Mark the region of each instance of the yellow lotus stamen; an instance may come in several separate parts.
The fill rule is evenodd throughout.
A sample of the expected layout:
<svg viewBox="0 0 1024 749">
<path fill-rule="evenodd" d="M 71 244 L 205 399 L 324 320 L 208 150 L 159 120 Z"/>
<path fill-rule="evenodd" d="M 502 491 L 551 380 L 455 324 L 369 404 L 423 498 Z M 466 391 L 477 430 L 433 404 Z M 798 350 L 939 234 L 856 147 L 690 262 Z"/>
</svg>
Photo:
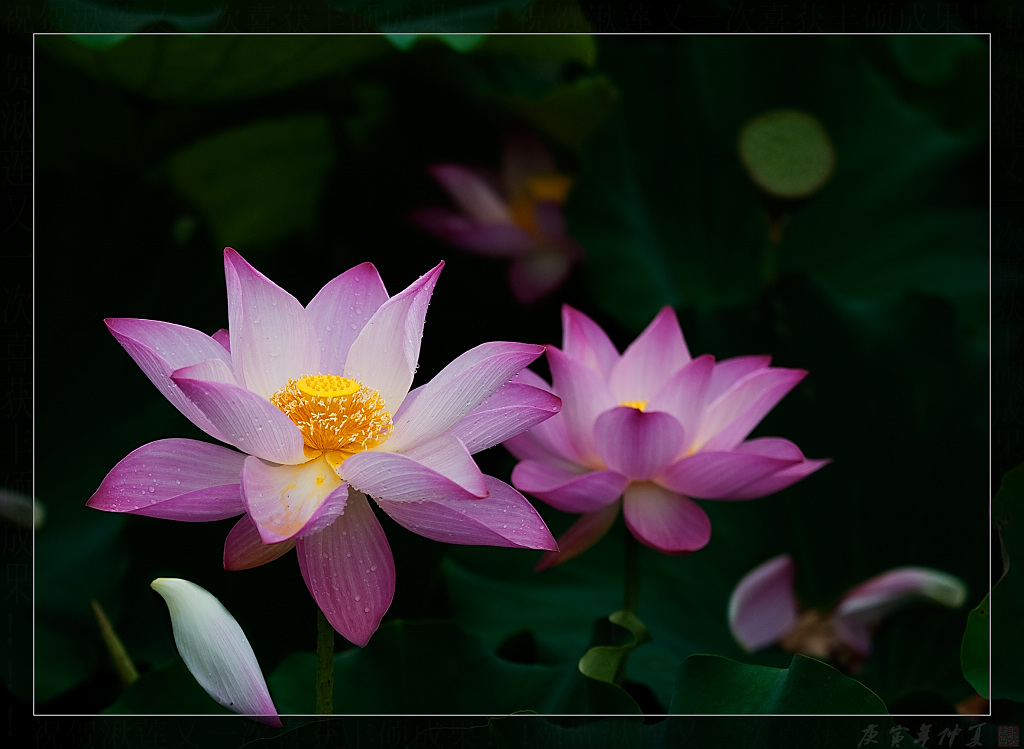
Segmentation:
<svg viewBox="0 0 1024 749">
<path fill-rule="evenodd" d="M 642 412 L 644 412 L 647 406 L 648 401 L 623 401 L 618 404 L 625 407 L 634 408 Z"/>
<path fill-rule="evenodd" d="M 379 392 L 365 386 L 360 381 L 335 375 L 319 374 L 289 381 L 286 386 L 272 395 L 270 401 L 285 413 L 299 428 L 307 448 L 327 452 L 339 451 L 348 455 L 374 448 L 384 442 L 392 431 L 392 419 Z"/>
</svg>

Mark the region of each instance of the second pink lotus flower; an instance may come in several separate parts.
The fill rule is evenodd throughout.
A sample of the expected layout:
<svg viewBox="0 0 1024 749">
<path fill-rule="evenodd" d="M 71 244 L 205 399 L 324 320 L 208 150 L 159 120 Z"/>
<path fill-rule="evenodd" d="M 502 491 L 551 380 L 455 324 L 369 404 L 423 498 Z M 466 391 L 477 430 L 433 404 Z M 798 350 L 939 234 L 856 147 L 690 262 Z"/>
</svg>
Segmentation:
<svg viewBox="0 0 1024 749">
<path fill-rule="evenodd" d="M 771 367 L 769 356 L 744 356 L 716 362 L 709 354 L 692 359 L 673 309 L 665 307 L 621 356 L 604 331 L 585 314 L 567 306 L 563 308 L 563 348 L 546 347 L 552 385 L 527 370 L 520 374 L 520 382 L 548 390 L 562 399 L 562 410 L 556 416 L 503 443 L 520 460 L 511 475 L 515 487 L 561 510 L 583 515 L 559 540 L 559 552 L 545 554 L 540 569 L 568 560 L 589 548 L 609 530 L 621 508 L 629 531 L 641 542 L 665 554 L 684 554 L 703 548 L 711 538 L 710 520 L 694 499 L 745 500 L 762 497 L 787 487 L 827 464 L 828 460 L 808 460 L 794 443 L 778 437 L 747 438 L 756 425 L 807 373 L 803 370 Z"/>
</svg>

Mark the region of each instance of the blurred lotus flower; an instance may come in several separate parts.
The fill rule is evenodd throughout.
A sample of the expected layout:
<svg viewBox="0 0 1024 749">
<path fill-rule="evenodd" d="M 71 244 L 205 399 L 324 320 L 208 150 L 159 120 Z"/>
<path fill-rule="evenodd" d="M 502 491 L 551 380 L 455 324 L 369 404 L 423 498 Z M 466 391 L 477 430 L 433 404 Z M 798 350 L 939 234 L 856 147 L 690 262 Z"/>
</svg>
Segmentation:
<svg viewBox="0 0 1024 749">
<path fill-rule="evenodd" d="M 161 392 L 201 430 L 243 452 L 189 439 L 162 439 L 135 450 L 114 467 L 87 504 L 92 508 L 186 521 L 217 520 L 244 514 L 227 536 L 223 560 L 227 569 L 244 569 L 270 562 L 295 547 L 305 583 L 330 623 L 351 642 L 365 646 L 390 605 L 395 587 L 394 562 L 388 541 L 367 500 L 367 494 L 398 523 L 425 537 L 450 543 L 553 549 L 555 542 L 538 514 L 523 496 L 503 482 L 481 473 L 471 455 L 550 417 L 560 407 L 557 397 L 511 379 L 544 350 L 541 346 L 502 342 L 485 343 L 458 357 L 428 383 L 409 393 L 418 358 L 425 313 L 441 264 L 390 299 L 374 266 L 365 262 L 330 281 L 305 308 L 229 248 L 225 252 L 230 337 L 221 332 L 212 337 L 186 327 L 150 320 L 110 319 L 107 327 Z"/>
<path fill-rule="evenodd" d="M 532 302 L 550 293 L 566 279 L 573 264 L 582 258 L 582 249 L 567 233 L 561 209 L 571 187 L 570 177 L 558 172 L 544 146 L 533 137 L 519 133 L 507 142 L 500 178 L 485 171 L 453 164 L 436 164 L 429 168 L 432 175 L 450 195 L 461 211 L 438 208 L 422 209 L 411 215 L 412 220 L 428 231 L 457 247 L 482 254 L 511 258 L 509 280 L 513 293 L 521 302 Z"/>
<path fill-rule="evenodd" d="M 563 407 L 557 416 L 503 443 L 520 460 L 511 477 L 516 487 L 563 511 L 584 513 L 559 541 L 560 553 L 545 555 L 538 568 L 559 564 L 589 548 L 612 526 L 621 505 L 627 527 L 639 541 L 665 554 L 685 554 L 704 547 L 711 537 L 710 520 L 694 499 L 747 500 L 776 492 L 807 476 L 829 461 L 806 459 L 794 443 L 776 437 L 745 439 L 766 414 L 805 376 L 806 371 L 770 367 L 768 356 L 745 356 L 717 362 L 709 355 L 691 359 L 674 311 L 666 306 L 621 356 L 603 330 L 585 315 L 566 305 L 563 309 L 563 348 L 546 347 L 553 386 L 527 371 L 519 375 L 522 382 L 548 388 L 562 399 Z"/>
<path fill-rule="evenodd" d="M 849 590 L 831 610 L 800 610 L 794 590 L 794 563 L 789 555 L 781 555 L 762 564 L 747 574 L 736 587 L 729 601 L 729 624 L 735 638 L 750 652 L 775 644 L 791 652 L 797 652 L 832 661 L 850 670 L 856 670 L 872 649 L 871 635 L 883 618 L 896 609 L 915 600 L 930 600 L 951 608 L 961 607 L 966 598 L 966 586 L 959 578 L 927 567 L 900 567 L 881 574 Z"/>
<path fill-rule="evenodd" d="M 217 702 L 233 711 L 250 717 L 259 722 L 278 727 L 282 725 L 254 653 L 241 627 L 221 603 L 205 589 L 186 580 L 174 578 L 158 578 L 150 586 L 163 597 L 169 609 L 176 646 L 186 666 L 206 692 Z"/>
<path fill-rule="evenodd" d="M 17 491 L 0 488 L 0 520 L 11 522 L 24 527 L 38 530 L 42 525 L 45 519 L 45 507 L 35 499 Z"/>
</svg>

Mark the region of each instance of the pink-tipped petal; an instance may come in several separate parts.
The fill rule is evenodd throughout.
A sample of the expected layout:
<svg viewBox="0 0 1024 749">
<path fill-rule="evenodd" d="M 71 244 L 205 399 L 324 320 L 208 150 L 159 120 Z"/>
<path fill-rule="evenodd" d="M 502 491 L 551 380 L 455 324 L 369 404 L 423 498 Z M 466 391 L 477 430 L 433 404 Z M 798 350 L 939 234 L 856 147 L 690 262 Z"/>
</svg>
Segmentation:
<svg viewBox="0 0 1024 749">
<path fill-rule="evenodd" d="M 248 389 L 232 383 L 213 379 L 218 374 L 212 369 L 220 369 L 222 374 L 226 371 L 223 363 L 214 360 L 174 371 L 171 377 L 179 389 L 194 402 L 221 434 L 220 439 L 244 452 L 276 463 L 297 464 L 305 461 L 302 435 L 298 428 L 286 415 L 269 401 Z"/>
<path fill-rule="evenodd" d="M 513 223 L 478 223 L 473 219 L 441 208 L 425 208 L 411 214 L 410 220 L 440 239 L 461 249 L 483 255 L 498 257 L 513 257 L 525 255 L 536 247 L 536 240 L 522 228 Z"/>
<path fill-rule="evenodd" d="M 610 379 L 611 391 L 617 401 L 649 401 L 672 375 L 689 362 L 691 358 L 675 313 L 671 307 L 664 307 L 647 327 L 626 349 L 614 367 Z"/>
<path fill-rule="evenodd" d="M 185 665 L 205 691 L 216 701 L 234 712 L 246 715 L 261 723 L 277 727 L 282 725 L 253 650 L 237 621 L 215 597 L 203 588 L 188 581 L 175 578 L 157 578 L 150 585 L 165 601 L 169 610 L 175 643 Z"/>
<path fill-rule="evenodd" d="M 745 441 L 733 449 L 735 453 L 757 454 L 795 462 L 790 465 L 718 498 L 733 500 L 743 500 L 763 497 L 781 490 L 797 482 L 831 462 L 830 459 L 809 460 L 805 458 L 799 448 L 791 442 L 782 438 L 766 437 Z"/>
<path fill-rule="evenodd" d="M 751 355 L 729 358 L 716 363 L 707 394 L 707 403 L 712 402 L 734 383 L 740 379 L 756 371 L 769 368 L 771 357 L 766 355 Z"/>
<path fill-rule="evenodd" d="M 512 474 L 513 484 L 520 490 L 540 499 L 557 509 L 567 512 L 592 512 L 616 501 L 622 494 L 629 480 L 615 471 L 607 470 L 590 471 L 566 462 L 544 462 L 532 460 L 523 460 L 514 467 Z"/>
<path fill-rule="evenodd" d="M 774 474 L 788 469 L 797 464 L 794 460 L 734 451 L 701 451 L 672 464 L 658 479 L 658 483 L 678 493 L 701 499 L 741 499 L 750 498 L 743 493 L 748 486 L 756 489 L 759 482 Z"/>
<path fill-rule="evenodd" d="M 430 172 L 463 211 L 476 221 L 482 223 L 511 223 L 512 219 L 504 199 L 493 186 L 485 174 L 477 170 L 454 164 L 436 164 L 429 167 Z"/>
<path fill-rule="evenodd" d="M 212 521 L 237 516 L 245 511 L 240 488 L 240 474 L 245 455 L 220 446 L 187 439 L 166 439 L 147 444 L 130 453 L 111 470 L 87 503 L 90 508 L 184 521 Z"/>
<path fill-rule="evenodd" d="M 230 335 L 228 330 L 222 327 L 212 334 L 211 338 L 222 346 L 228 355 L 227 361 L 230 361 Z"/>
<path fill-rule="evenodd" d="M 223 436 L 202 412 L 170 379 L 171 373 L 180 368 L 210 359 L 220 359 L 229 366 L 230 357 L 223 346 L 213 338 L 191 328 L 164 322 L 137 319 L 115 318 L 105 320 L 108 329 L 150 380 L 171 403 L 194 424 L 215 439 L 222 440 Z"/>
<path fill-rule="evenodd" d="M 404 451 L 444 433 L 493 394 L 516 374 L 543 353 L 543 346 L 502 342 L 490 342 L 478 346 L 456 358 L 418 391 L 415 401 L 394 424 L 394 433 L 381 449 L 395 452 Z"/>
<path fill-rule="evenodd" d="M 513 260 L 508 271 L 510 286 L 517 299 L 522 303 L 531 304 L 547 296 L 563 283 L 568 276 L 574 261 L 556 245 L 542 245 L 531 252 Z"/>
<path fill-rule="evenodd" d="M 320 374 L 339 374 L 344 371 L 345 361 L 349 350 L 359 333 L 373 315 L 389 298 L 381 278 L 372 263 L 365 262 L 344 272 L 326 284 L 307 305 L 306 311 L 316 331 L 320 346 Z"/>
<path fill-rule="evenodd" d="M 393 557 L 386 537 L 365 496 L 358 491 L 350 491 L 345 513 L 332 524 L 318 533 L 299 539 L 296 549 L 302 576 L 310 592 L 327 619 L 338 632 L 358 646 L 365 646 L 378 627 L 393 598 L 395 587 L 395 570 Z"/>
<path fill-rule="evenodd" d="M 445 444 L 437 442 L 439 452 L 435 455 L 415 453 L 416 457 L 405 454 L 390 453 L 377 450 L 358 453 L 346 459 L 339 469 L 341 474 L 350 485 L 378 500 L 405 501 L 420 501 L 450 498 L 471 500 L 487 496 L 483 476 L 462 445 L 453 438 Z M 471 470 L 464 457 L 474 464 Z M 434 467 L 427 466 L 421 460 L 429 461 Z M 464 488 L 463 483 L 471 488 Z"/>
<path fill-rule="evenodd" d="M 511 487 L 495 478 L 486 475 L 488 495 L 485 499 L 474 501 L 440 499 L 422 502 L 396 502 L 380 501 L 379 506 L 397 522 L 415 533 L 433 540 L 449 543 L 555 550 L 557 545 L 540 516 L 525 498 Z"/>
<path fill-rule="evenodd" d="M 730 598 L 728 612 L 729 625 L 735 638 L 749 653 L 759 650 L 777 641 L 789 631 L 797 621 L 799 611 L 794 591 L 795 566 L 789 555 L 780 555 L 760 565 L 743 577 L 737 585 Z"/>
<path fill-rule="evenodd" d="M 307 536 L 325 527 L 345 510 L 345 502 L 348 495 L 347 488 L 325 457 L 320 457 L 300 465 L 275 465 L 253 457 L 246 459 L 242 471 L 242 491 L 248 515 L 255 524 L 264 543 L 277 543 L 296 537 Z"/>
<path fill-rule="evenodd" d="M 231 359 L 236 376 L 242 385 L 266 399 L 287 384 L 288 380 L 319 372 L 320 346 L 316 332 L 304 308 L 294 297 L 258 271 L 231 248 L 225 248 L 224 259 L 228 296 L 229 329 L 231 336 Z"/>
<path fill-rule="evenodd" d="M 614 502 L 595 511 L 584 514 L 557 540 L 559 551 L 545 553 L 534 569 L 540 571 L 561 564 L 581 554 L 590 548 L 606 534 L 613 524 L 619 512 L 620 503 Z"/>
<path fill-rule="evenodd" d="M 929 600 L 954 609 L 964 604 L 967 593 L 966 586 L 962 580 L 945 572 L 925 567 L 901 567 L 872 578 L 850 590 L 836 607 L 833 623 L 840 638 L 863 656 L 871 652 L 871 634 L 882 619 L 896 609 L 915 600 Z"/>
<path fill-rule="evenodd" d="M 420 444 L 406 451 L 402 455 L 445 477 L 476 497 L 482 497 L 487 495 L 485 478 L 467 448 L 458 438 L 451 434 L 443 434 L 431 440 Z"/>
<path fill-rule="evenodd" d="M 755 371 L 739 379 L 714 401 L 709 404 L 701 427 L 691 449 L 728 450 L 739 444 L 777 403 L 807 375 L 806 370 L 772 368 Z"/>
<path fill-rule="evenodd" d="M 675 457 L 679 454 L 683 439 L 683 429 L 673 415 L 663 412 L 643 412 L 636 408 L 619 406 L 600 415 L 595 423 L 594 435 L 601 458 L 609 468 L 633 480 L 645 480 L 653 478 L 669 467 Z"/>
<path fill-rule="evenodd" d="M 564 407 L 564 402 L 559 412 L 522 433 L 505 440 L 503 444 L 514 456 L 522 460 L 529 459 L 545 462 L 553 457 L 579 463 L 579 455 L 569 438 L 567 425 L 561 412 Z M 550 385 L 530 370 L 523 370 L 516 376 L 516 381 L 554 394 Z"/>
<path fill-rule="evenodd" d="M 567 356 L 581 362 L 607 379 L 620 356 L 615 346 L 605 332 L 591 318 L 568 305 L 563 305 L 562 310 L 563 340 L 562 349 Z"/>
<path fill-rule="evenodd" d="M 693 500 L 649 482 L 637 482 L 629 485 L 624 492 L 623 513 L 628 528 L 639 541 L 663 553 L 677 555 L 690 553 L 704 547 L 710 539 L 711 533 L 710 521 L 706 514 Z"/>
<path fill-rule="evenodd" d="M 470 454 L 474 454 L 504 441 L 550 418 L 560 410 L 562 401 L 548 391 L 513 381 L 505 384 L 451 428 L 449 434 L 458 438 L 464 443 Z"/>
<path fill-rule="evenodd" d="M 671 376 L 652 398 L 648 402 L 646 411 L 663 411 L 673 415 L 683 428 L 685 442 L 689 443 L 696 435 L 703 416 L 706 398 L 714 367 L 714 358 L 709 355 L 702 355 L 692 360 Z"/>
<path fill-rule="evenodd" d="M 294 538 L 280 543 L 268 544 L 263 541 L 256 526 L 247 514 L 238 520 L 226 537 L 223 558 L 225 569 L 234 571 L 253 568 L 273 561 L 294 548 L 296 542 Z"/>
<path fill-rule="evenodd" d="M 385 401 L 389 413 L 395 414 L 409 390 L 417 365 L 428 302 L 444 263 L 440 263 L 401 292 L 382 304 L 362 329 L 349 349 L 343 376 L 357 380 L 378 391 Z"/>
<path fill-rule="evenodd" d="M 545 349 L 553 379 L 553 391 L 564 401 L 561 415 L 565 422 L 567 435 L 577 462 L 593 466 L 602 465 L 593 432 L 595 421 L 604 412 L 618 405 L 601 376 L 581 362 L 572 359 L 555 347 L 549 346 Z"/>
</svg>

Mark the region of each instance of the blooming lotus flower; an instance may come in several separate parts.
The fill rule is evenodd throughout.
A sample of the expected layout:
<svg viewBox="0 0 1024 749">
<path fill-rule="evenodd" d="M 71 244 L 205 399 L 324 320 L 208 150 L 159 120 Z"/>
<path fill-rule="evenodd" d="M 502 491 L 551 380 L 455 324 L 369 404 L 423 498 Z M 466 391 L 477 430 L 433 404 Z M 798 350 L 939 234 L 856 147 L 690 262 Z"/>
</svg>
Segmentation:
<svg viewBox="0 0 1024 749">
<path fill-rule="evenodd" d="M 395 571 L 389 544 L 367 500 L 368 495 L 398 523 L 423 536 L 447 542 L 547 549 L 557 548 L 543 521 L 523 496 L 502 481 L 482 474 L 471 455 L 549 417 L 560 408 L 557 397 L 511 379 L 543 350 L 541 346 L 502 342 L 485 343 L 458 357 L 428 383 L 409 393 L 418 357 L 425 313 L 441 264 L 390 299 L 373 265 L 365 262 L 330 281 L 305 308 L 229 248 L 224 251 L 230 328 L 212 337 L 186 327 L 151 320 L 110 319 L 107 327 L 161 392 L 201 430 L 236 449 L 188 439 L 162 439 L 135 450 L 114 467 L 87 504 L 92 508 L 186 521 L 218 520 L 244 514 L 226 537 L 224 567 L 235 571 L 266 563 L 295 548 L 304 581 L 331 625 L 354 644 L 366 644 L 394 597 Z"/>
<path fill-rule="evenodd" d="M 256 721 L 277 727 L 282 726 L 254 652 L 240 626 L 219 600 L 203 588 L 186 580 L 175 578 L 157 578 L 150 586 L 163 597 L 169 609 L 176 646 L 188 669 L 207 693 L 217 702 L 235 712 L 252 717 Z"/>
<path fill-rule="evenodd" d="M 966 586 L 959 578 L 928 567 L 900 567 L 873 577 L 845 593 L 835 607 L 827 611 L 800 609 L 793 586 L 795 570 L 792 558 L 784 554 L 767 561 L 744 576 L 735 588 L 729 603 L 729 624 L 734 636 L 747 651 L 752 652 L 776 643 L 784 649 L 838 662 L 849 670 L 855 670 L 872 651 L 871 635 L 883 618 L 895 610 L 915 600 L 929 600 L 955 609 L 966 601 Z"/>
<path fill-rule="evenodd" d="M 561 209 L 571 186 L 571 179 L 558 171 L 540 141 L 518 133 L 506 145 L 500 178 L 485 171 L 453 164 L 434 164 L 429 171 L 458 205 L 460 212 L 439 208 L 427 208 L 414 213 L 411 218 L 422 227 L 457 247 L 482 254 L 510 258 L 509 280 L 513 293 L 521 302 L 532 302 L 550 293 L 566 279 L 573 263 L 582 258 L 582 249 L 567 233 Z"/>
<path fill-rule="evenodd" d="M 589 548 L 610 529 L 621 507 L 628 529 L 639 541 L 665 554 L 685 554 L 701 548 L 710 540 L 710 520 L 694 499 L 743 500 L 761 497 L 787 487 L 829 462 L 806 459 L 794 443 L 776 437 L 745 439 L 762 418 L 806 375 L 806 371 L 770 367 L 768 356 L 745 356 L 717 362 L 709 355 L 691 358 L 673 309 L 665 307 L 621 356 L 603 330 L 583 313 L 564 306 L 562 348 L 546 347 L 553 385 L 526 371 L 519 380 L 548 389 L 563 400 L 559 415 L 503 443 L 520 460 L 512 474 L 513 485 L 560 510 L 584 514 L 559 540 L 560 553 L 544 555 L 539 569 L 563 562 Z"/>
</svg>

